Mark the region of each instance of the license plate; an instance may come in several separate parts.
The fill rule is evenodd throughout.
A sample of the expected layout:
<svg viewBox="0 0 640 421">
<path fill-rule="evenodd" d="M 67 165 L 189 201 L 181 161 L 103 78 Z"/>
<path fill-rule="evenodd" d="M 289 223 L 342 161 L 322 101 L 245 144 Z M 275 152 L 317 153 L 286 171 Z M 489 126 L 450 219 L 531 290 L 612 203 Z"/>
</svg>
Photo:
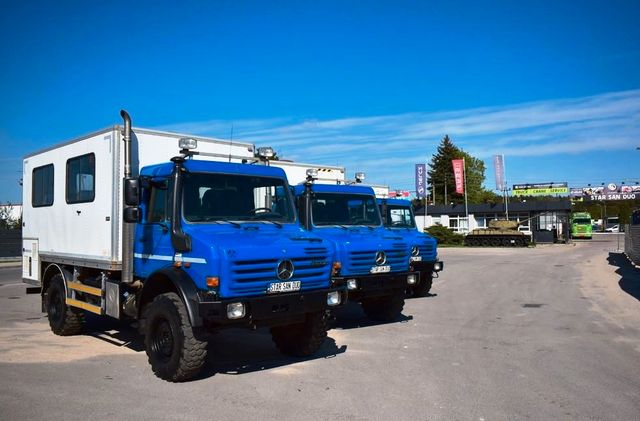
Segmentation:
<svg viewBox="0 0 640 421">
<path fill-rule="evenodd" d="M 391 271 L 391 267 L 388 265 L 384 265 L 386 266 L 375 266 L 370 269 L 370 273 L 384 273 L 389 272 Z"/>
<path fill-rule="evenodd" d="M 410 261 L 422 261 L 422 256 L 412 256 L 410 259 Z"/>
<path fill-rule="evenodd" d="M 275 282 L 268 285 L 267 292 L 268 294 L 274 293 L 287 292 L 296 291 L 300 290 L 301 286 L 301 281 L 286 281 L 284 282 Z"/>
</svg>

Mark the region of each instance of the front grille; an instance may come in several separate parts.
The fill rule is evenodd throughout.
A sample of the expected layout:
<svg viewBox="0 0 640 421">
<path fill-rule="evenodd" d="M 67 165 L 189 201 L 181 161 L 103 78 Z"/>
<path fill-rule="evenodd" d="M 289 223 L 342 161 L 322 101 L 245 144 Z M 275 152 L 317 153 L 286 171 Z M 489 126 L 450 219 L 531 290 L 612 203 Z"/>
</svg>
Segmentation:
<svg viewBox="0 0 640 421">
<path fill-rule="evenodd" d="M 230 261 L 230 275 L 229 290 L 235 294 L 246 295 L 257 295 L 265 293 L 269 283 L 281 281 L 277 278 L 277 267 L 282 258 L 270 258 L 268 259 L 238 259 Z M 312 290 L 327 287 L 330 279 L 330 257 L 328 251 L 325 247 L 305 247 L 303 256 L 286 256 L 294 264 L 294 273 L 291 280 L 302 281 L 301 290 Z"/>
<path fill-rule="evenodd" d="M 353 275 L 368 274 L 373 266 L 375 266 L 375 257 L 378 250 L 373 250 L 356 250 L 349 252 L 349 261 L 343 264 L 343 271 L 346 276 Z M 409 256 L 409 252 L 406 244 L 402 243 L 393 243 L 391 248 L 383 249 L 387 257 L 387 261 L 384 265 L 390 265 L 392 272 L 404 271 L 408 269 Z"/>
<path fill-rule="evenodd" d="M 437 250 L 435 245 L 431 244 L 421 244 L 423 245 L 418 245 L 418 246 L 420 253 L 419 255 L 422 256 L 423 260 L 433 260 L 436 258 Z"/>
</svg>

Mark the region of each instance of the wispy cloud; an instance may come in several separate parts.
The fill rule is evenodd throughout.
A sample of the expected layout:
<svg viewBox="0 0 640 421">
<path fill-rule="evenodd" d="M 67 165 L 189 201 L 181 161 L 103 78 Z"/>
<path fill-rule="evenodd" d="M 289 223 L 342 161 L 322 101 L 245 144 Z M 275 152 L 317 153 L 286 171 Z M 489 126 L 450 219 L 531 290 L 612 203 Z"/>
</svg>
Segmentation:
<svg viewBox="0 0 640 421">
<path fill-rule="evenodd" d="M 308 120 L 298 121 L 290 119 L 244 120 L 233 121 L 234 138 L 260 145 L 271 145 L 278 151 L 281 157 L 303 162 L 346 166 L 350 172 L 361 170 L 369 172 L 371 181 L 405 187 L 411 184 L 413 163 L 428 161 L 443 136 L 447 133 L 456 144 L 475 156 L 486 159 L 496 152 L 512 157 L 536 157 L 561 154 L 581 154 L 595 151 L 635 149 L 640 139 L 640 89 L 579 98 L 542 101 L 503 106 L 430 113 L 412 113 L 365 117 L 353 117 L 329 120 Z M 161 129 L 225 138 L 230 137 L 232 121 L 213 120 L 175 124 Z"/>
</svg>

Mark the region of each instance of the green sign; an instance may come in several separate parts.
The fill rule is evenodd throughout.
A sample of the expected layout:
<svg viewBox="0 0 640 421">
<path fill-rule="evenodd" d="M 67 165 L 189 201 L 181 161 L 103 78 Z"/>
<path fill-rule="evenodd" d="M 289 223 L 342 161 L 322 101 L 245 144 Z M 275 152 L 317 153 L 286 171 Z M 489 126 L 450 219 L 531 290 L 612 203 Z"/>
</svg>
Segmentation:
<svg viewBox="0 0 640 421">
<path fill-rule="evenodd" d="M 524 184 L 517 184 L 513 186 L 513 196 L 524 196 L 547 195 L 568 194 L 569 192 L 568 184 L 565 182 L 561 183 L 546 183 Z"/>
</svg>

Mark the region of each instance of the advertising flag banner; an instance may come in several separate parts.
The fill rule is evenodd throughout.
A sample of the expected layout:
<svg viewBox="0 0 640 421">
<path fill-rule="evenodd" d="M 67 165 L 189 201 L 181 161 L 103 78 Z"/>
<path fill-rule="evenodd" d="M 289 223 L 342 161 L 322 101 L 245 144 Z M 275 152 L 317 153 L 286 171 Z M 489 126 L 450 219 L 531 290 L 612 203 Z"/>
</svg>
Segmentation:
<svg viewBox="0 0 640 421">
<path fill-rule="evenodd" d="M 505 180 L 504 159 L 504 155 L 494 155 L 493 158 L 495 171 L 496 189 L 500 191 L 505 191 Z"/>
<path fill-rule="evenodd" d="M 416 198 L 426 198 L 426 164 L 415 164 L 415 180 Z"/>
<path fill-rule="evenodd" d="M 456 189 L 456 193 L 463 194 L 464 192 L 464 159 L 455 159 L 457 160 L 452 160 L 454 176 Z"/>
</svg>

